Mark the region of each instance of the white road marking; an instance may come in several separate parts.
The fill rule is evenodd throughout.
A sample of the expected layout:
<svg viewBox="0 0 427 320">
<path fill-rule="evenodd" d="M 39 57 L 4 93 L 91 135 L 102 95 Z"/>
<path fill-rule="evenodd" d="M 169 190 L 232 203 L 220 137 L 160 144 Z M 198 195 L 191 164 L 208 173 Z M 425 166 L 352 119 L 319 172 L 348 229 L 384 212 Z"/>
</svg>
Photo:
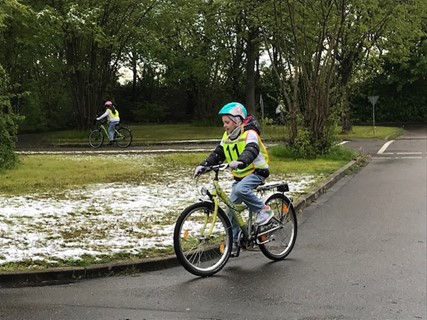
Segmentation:
<svg viewBox="0 0 427 320">
<path fill-rule="evenodd" d="M 378 156 L 374 156 L 370 159 L 379 160 L 384 160 L 395 159 L 393 160 L 402 159 L 425 159 L 425 157 L 419 156 L 412 156 L 414 157 L 406 156 L 396 156 L 386 157 Z"/>
<path fill-rule="evenodd" d="M 424 153 L 420 152 L 398 152 L 395 154 L 404 155 L 420 155 Z"/>
<path fill-rule="evenodd" d="M 390 144 L 394 142 L 394 140 L 389 140 L 391 141 L 386 142 L 381 148 L 378 152 L 377 154 L 383 154 L 386 149 L 387 149 Z"/>
<path fill-rule="evenodd" d="M 383 152 L 382 155 L 421 155 L 424 153 L 420 152 Z M 378 154 L 380 154 L 379 152 Z"/>
</svg>

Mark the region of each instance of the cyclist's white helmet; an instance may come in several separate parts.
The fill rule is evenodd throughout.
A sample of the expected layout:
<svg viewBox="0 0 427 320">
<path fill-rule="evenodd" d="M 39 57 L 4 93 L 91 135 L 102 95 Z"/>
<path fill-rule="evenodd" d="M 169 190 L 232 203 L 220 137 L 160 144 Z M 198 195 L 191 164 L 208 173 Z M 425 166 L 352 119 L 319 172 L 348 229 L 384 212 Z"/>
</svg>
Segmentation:
<svg viewBox="0 0 427 320">
<path fill-rule="evenodd" d="M 242 121 L 246 119 L 247 115 L 247 111 L 243 104 L 236 102 L 232 102 L 225 104 L 220 110 L 218 114 L 221 115 L 227 115 L 235 117 L 240 117 Z"/>
</svg>

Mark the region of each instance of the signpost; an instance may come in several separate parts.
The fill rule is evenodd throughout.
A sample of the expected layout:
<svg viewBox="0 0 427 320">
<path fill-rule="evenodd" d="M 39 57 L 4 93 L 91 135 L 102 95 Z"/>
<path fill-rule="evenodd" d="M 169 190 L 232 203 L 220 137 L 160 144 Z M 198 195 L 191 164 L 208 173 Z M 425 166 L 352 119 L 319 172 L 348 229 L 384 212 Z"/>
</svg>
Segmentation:
<svg viewBox="0 0 427 320">
<path fill-rule="evenodd" d="M 379 96 L 368 96 L 368 98 L 372 105 L 373 122 L 373 131 L 374 135 L 376 134 L 375 127 L 375 105 L 378 100 Z"/>
<path fill-rule="evenodd" d="M 260 98 L 258 99 L 260 99 L 261 115 L 261 120 L 265 119 L 264 118 L 264 104 L 262 96 L 262 94 L 260 94 Z"/>
</svg>

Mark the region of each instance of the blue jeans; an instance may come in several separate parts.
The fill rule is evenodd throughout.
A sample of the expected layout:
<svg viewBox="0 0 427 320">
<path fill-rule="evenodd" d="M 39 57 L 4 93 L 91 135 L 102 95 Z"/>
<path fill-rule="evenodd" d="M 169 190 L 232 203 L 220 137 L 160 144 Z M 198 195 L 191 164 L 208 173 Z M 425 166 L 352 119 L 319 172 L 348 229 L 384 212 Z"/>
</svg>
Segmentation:
<svg viewBox="0 0 427 320">
<path fill-rule="evenodd" d="M 264 206 L 264 202 L 255 195 L 253 189 L 260 185 L 264 183 L 265 178 L 255 174 L 250 174 L 239 181 L 235 181 L 232 186 L 232 189 L 230 195 L 230 199 L 233 203 L 237 204 L 242 202 L 246 204 L 251 212 L 259 212 Z M 229 209 L 227 209 L 227 213 L 230 218 L 232 224 L 233 236 L 233 241 L 237 241 L 240 228 L 237 223 L 232 217 L 231 213 Z"/>
<path fill-rule="evenodd" d="M 114 140 L 115 138 L 115 126 L 119 124 L 119 121 L 110 121 L 108 124 L 108 133 L 110 142 Z"/>
</svg>

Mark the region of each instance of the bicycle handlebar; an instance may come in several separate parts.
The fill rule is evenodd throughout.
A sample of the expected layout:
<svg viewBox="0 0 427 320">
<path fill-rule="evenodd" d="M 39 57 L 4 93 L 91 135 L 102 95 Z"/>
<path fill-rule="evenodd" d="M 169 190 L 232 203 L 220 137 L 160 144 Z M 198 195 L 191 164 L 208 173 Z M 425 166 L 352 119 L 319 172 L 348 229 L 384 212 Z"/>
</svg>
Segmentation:
<svg viewBox="0 0 427 320">
<path fill-rule="evenodd" d="M 200 175 L 208 173 L 212 171 L 213 171 L 217 173 L 218 171 L 222 171 L 226 170 L 229 166 L 229 164 L 227 163 L 223 163 L 221 164 L 209 166 L 204 166 L 202 170 L 197 174 L 193 177 L 197 179 Z"/>
</svg>

